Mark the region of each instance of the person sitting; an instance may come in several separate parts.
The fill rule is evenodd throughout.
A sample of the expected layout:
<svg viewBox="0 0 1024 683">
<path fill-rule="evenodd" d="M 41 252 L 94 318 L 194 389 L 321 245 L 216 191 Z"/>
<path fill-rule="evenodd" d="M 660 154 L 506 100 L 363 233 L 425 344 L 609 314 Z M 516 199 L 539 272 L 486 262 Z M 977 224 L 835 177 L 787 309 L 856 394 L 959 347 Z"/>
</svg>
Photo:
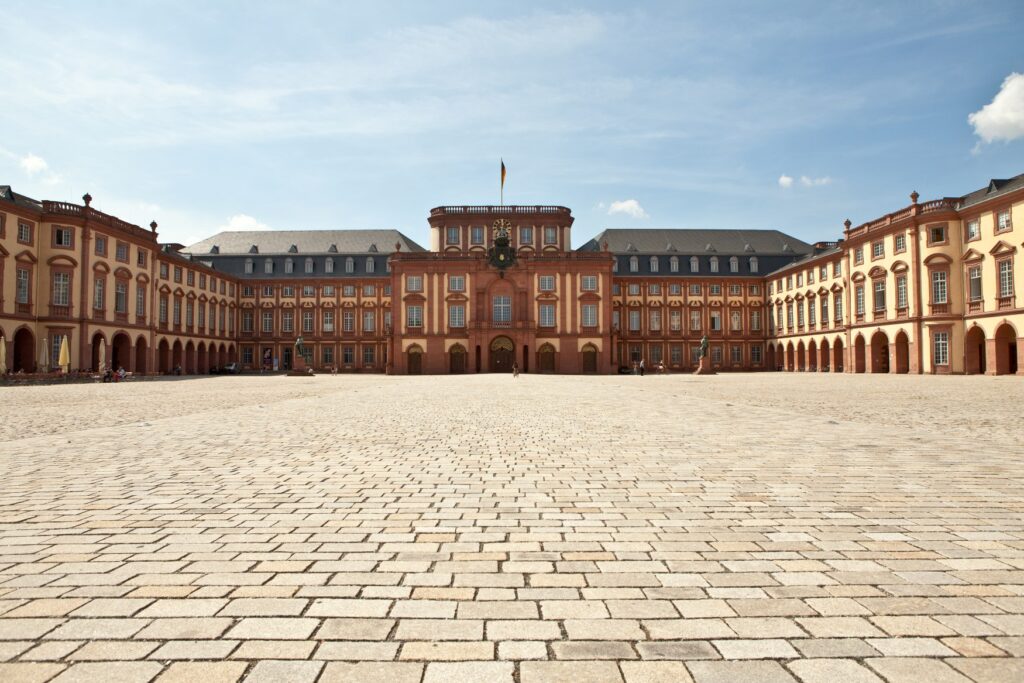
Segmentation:
<svg viewBox="0 0 1024 683">
<path fill-rule="evenodd" d="M 124 368 L 123 367 L 119 367 L 117 373 L 118 382 L 119 381 L 124 381 L 126 378 L 127 374 Z"/>
<path fill-rule="evenodd" d="M 102 382 L 108 383 L 113 381 L 113 373 L 111 369 L 107 368 L 104 373 Z"/>
</svg>

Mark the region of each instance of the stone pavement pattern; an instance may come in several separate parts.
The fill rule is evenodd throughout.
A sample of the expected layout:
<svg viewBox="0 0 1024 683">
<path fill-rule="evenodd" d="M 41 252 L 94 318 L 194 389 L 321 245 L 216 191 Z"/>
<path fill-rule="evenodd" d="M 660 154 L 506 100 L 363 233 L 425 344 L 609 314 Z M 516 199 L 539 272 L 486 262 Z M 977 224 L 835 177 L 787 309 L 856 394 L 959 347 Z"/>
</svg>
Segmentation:
<svg viewBox="0 0 1024 683">
<path fill-rule="evenodd" d="M 790 374 L 647 377 L 224 377 L 133 384 L 0 388 L 0 681 L 385 681 L 389 683 L 601 681 L 804 681 L 1024 681 L 1024 383 L 1017 378 L 794 375 Z"/>
</svg>

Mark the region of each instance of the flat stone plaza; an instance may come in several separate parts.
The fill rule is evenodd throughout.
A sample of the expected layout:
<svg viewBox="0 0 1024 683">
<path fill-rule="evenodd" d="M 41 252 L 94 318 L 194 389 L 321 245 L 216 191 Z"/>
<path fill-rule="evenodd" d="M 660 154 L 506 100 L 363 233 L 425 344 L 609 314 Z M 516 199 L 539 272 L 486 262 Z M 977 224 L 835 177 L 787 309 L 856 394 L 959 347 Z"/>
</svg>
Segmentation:
<svg viewBox="0 0 1024 683">
<path fill-rule="evenodd" d="M 1020 378 L 791 374 L 693 376 L 423 376 L 220 377 L 114 384 L 0 388 L 0 681 L 380 681 L 388 683 L 605 681 L 644 682 L 1001 682 L 1024 679 L 1024 383 Z"/>
</svg>

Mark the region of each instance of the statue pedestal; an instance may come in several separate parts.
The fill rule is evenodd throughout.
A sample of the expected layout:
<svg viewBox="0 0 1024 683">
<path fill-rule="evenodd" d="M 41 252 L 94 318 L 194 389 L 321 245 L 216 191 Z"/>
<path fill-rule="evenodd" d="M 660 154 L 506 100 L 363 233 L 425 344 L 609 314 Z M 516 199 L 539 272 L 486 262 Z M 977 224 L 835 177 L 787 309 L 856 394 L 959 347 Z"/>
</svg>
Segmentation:
<svg viewBox="0 0 1024 683">
<path fill-rule="evenodd" d="M 305 377 L 312 377 L 313 373 L 309 369 L 305 362 L 304 358 L 300 354 L 295 354 L 293 361 L 292 368 L 287 374 L 294 377 L 302 376 Z"/>
<path fill-rule="evenodd" d="M 698 375 L 713 375 L 717 374 L 712 366 L 710 356 L 706 356 L 700 359 L 699 364 L 693 374 Z"/>
</svg>

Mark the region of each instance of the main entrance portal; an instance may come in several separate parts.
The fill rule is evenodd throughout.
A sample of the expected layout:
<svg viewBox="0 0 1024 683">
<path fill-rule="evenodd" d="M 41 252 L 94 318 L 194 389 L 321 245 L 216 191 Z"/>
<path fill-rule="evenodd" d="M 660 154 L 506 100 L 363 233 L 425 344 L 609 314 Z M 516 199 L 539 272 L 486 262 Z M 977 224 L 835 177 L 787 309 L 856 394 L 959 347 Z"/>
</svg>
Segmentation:
<svg viewBox="0 0 1024 683">
<path fill-rule="evenodd" d="M 514 355 L 514 344 L 510 338 L 502 336 L 494 339 L 490 345 L 490 372 L 511 372 Z"/>
</svg>

